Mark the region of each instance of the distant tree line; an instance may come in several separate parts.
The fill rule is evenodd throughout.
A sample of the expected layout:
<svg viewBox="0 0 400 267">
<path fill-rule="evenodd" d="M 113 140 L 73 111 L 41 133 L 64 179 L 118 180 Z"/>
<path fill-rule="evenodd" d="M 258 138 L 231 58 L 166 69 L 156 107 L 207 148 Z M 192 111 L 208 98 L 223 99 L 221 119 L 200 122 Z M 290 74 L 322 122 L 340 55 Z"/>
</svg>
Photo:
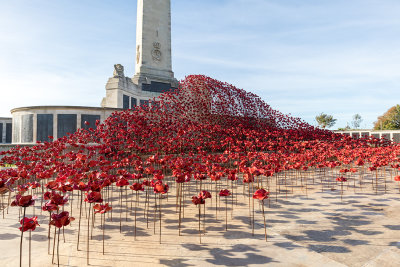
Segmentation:
<svg viewBox="0 0 400 267">
<path fill-rule="evenodd" d="M 378 117 L 377 121 L 374 124 L 374 130 L 395 130 L 400 129 L 400 105 L 398 104 L 386 111 L 383 115 Z M 336 123 L 337 119 L 334 119 L 334 117 L 325 113 L 321 113 L 315 117 L 319 127 L 324 129 L 333 127 Z M 338 128 L 338 130 L 344 131 L 354 129 L 359 129 L 363 120 L 360 114 L 355 114 L 352 118 L 352 122 L 343 128 Z"/>
<path fill-rule="evenodd" d="M 400 105 L 396 104 L 398 105 L 392 107 L 381 116 L 379 116 L 377 121 L 374 124 L 374 130 L 393 130 L 400 129 Z"/>
</svg>

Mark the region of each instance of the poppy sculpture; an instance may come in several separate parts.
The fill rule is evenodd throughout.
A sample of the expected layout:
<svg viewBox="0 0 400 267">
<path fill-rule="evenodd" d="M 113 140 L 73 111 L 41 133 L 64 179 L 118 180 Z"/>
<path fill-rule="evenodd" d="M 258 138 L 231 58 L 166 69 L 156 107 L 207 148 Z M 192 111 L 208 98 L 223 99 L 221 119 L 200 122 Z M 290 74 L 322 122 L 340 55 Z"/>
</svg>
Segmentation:
<svg viewBox="0 0 400 267">
<path fill-rule="evenodd" d="M 346 182 L 347 182 L 347 178 L 346 178 L 342 176 L 340 177 L 338 177 L 337 176 L 336 181 L 340 182 L 341 186 L 341 200 L 342 202 L 343 194 L 343 183 Z"/>
<path fill-rule="evenodd" d="M 36 228 L 36 226 L 40 226 L 38 222 L 37 221 L 37 216 L 31 218 L 23 217 L 20 222 L 21 226 L 19 229 L 21 232 L 21 237 L 23 232 L 29 231 L 29 267 L 31 266 L 31 232 L 35 230 Z M 22 243 L 21 246 L 22 248 Z M 21 261 L 21 259 L 19 260 Z M 20 263 L 21 266 L 21 262 Z"/>
<path fill-rule="evenodd" d="M 320 185 L 323 191 L 326 184 L 332 189 L 340 182 L 343 191 L 344 180 L 335 181 L 338 173 L 354 180 L 355 172 L 359 173 L 360 190 L 364 179 L 371 182 L 372 188 L 378 194 L 380 174 L 385 177 L 385 194 L 386 190 L 386 168 L 391 165 L 394 172 L 398 176 L 400 145 L 391 141 L 373 138 L 356 139 L 312 126 L 299 119 L 284 114 L 272 108 L 255 95 L 229 84 L 201 75 L 188 75 L 180 84 L 178 89 L 162 94 L 148 106 L 143 106 L 130 110 L 116 111 L 101 123 L 97 120 L 94 129 L 80 129 L 75 133 L 56 139 L 50 136 L 47 142 L 38 142 L 35 146 L 17 147 L 0 153 L 0 167 L 9 167 L 0 169 L 0 199 L 4 214 L 11 204 L 24 210 L 34 204 L 34 198 L 30 196 L 39 192 L 38 188 L 47 188 L 50 192 L 42 192 L 42 210 L 48 211 L 51 218 L 69 205 L 71 217 L 73 209 L 74 191 L 81 191 L 76 194 L 80 202 L 77 250 L 79 247 L 80 228 L 82 217 L 88 220 L 88 234 L 96 219 L 92 214 L 103 210 L 101 203 L 105 199 L 112 204 L 113 199 L 119 199 L 120 218 L 124 211 L 128 219 L 128 187 L 132 179 L 137 183 L 130 188 L 140 194 L 140 183 L 146 187 L 146 198 L 136 201 L 137 205 L 144 203 L 144 216 L 149 226 L 149 216 L 153 199 L 149 196 L 154 191 L 154 234 L 158 217 L 160 220 L 160 241 L 163 210 L 161 206 L 162 199 L 168 199 L 169 182 L 175 181 L 177 191 L 176 199 L 179 204 L 179 222 L 185 215 L 185 198 L 203 190 L 212 190 L 215 203 L 216 219 L 221 198 L 228 200 L 228 196 L 218 195 L 223 187 L 231 193 L 232 213 L 234 209 L 233 195 L 238 205 L 239 187 L 243 186 L 243 199 L 248 202 L 250 221 L 254 225 L 254 203 L 257 199 L 262 203 L 265 233 L 267 239 L 264 206 L 265 199 L 270 199 L 267 191 L 274 192 L 277 201 L 284 184 L 286 196 L 290 190 L 294 195 L 298 182 L 303 186 L 304 181 L 307 196 L 311 176 L 313 186 Z M 203 192 L 191 199 L 198 209 L 202 204 L 205 216 L 207 195 Z M 89 208 L 87 217 L 82 215 L 83 199 Z M 17 197 L 11 201 L 13 190 L 17 191 Z M 8 192 L 8 202 L 2 199 Z M 100 210 L 92 209 L 98 203 Z M 203 211 L 199 210 L 199 223 Z M 109 214 L 112 221 L 113 208 Z M 89 263 L 89 240 L 88 236 L 88 259 Z"/>
<path fill-rule="evenodd" d="M 104 244 L 105 236 L 105 215 L 108 211 L 112 210 L 112 206 L 111 208 L 107 202 L 105 205 L 99 204 L 94 205 L 93 209 L 95 210 L 94 213 L 97 214 L 101 214 L 101 221 L 102 231 L 102 235 L 103 243 L 102 241 L 103 249 L 103 256 L 105 253 L 105 242 Z"/>
<path fill-rule="evenodd" d="M 265 215 L 264 204 L 264 200 L 269 198 L 269 191 L 268 193 L 265 189 L 261 188 L 262 189 L 258 189 L 253 195 L 253 199 L 259 199 L 257 200 L 261 201 L 262 211 L 264 221 L 265 237 L 266 242 L 267 240 L 266 221 Z"/>
<path fill-rule="evenodd" d="M 55 232 L 58 227 L 57 242 L 57 264 L 59 267 L 60 262 L 59 249 L 60 233 L 60 229 L 63 227 L 68 226 L 71 222 L 75 220 L 75 218 L 69 216 L 69 212 L 65 211 L 62 212 L 58 214 L 52 214 L 51 216 L 52 220 L 50 222 L 51 225 L 55 226 Z M 55 242 L 55 238 L 54 237 L 53 250 L 52 264 L 54 264 L 54 258 Z"/>
<path fill-rule="evenodd" d="M 232 195 L 231 194 L 229 190 L 228 189 L 224 189 L 220 191 L 219 194 L 220 197 L 225 197 L 225 201 L 226 205 L 225 209 L 226 221 L 225 219 L 226 225 L 226 232 L 228 229 L 228 218 L 227 214 L 228 206 L 228 196 Z"/>
<path fill-rule="evenodd" d="M 23 216 L 21 222 L 21 228 L 24 229 L 24 225 L 26 212 L 26 208 L 35 204 L 35 201 L 36 197 L 31 196 L 33 195 L 21 196 L 19 193 L 18 195 L 17 193 L 16 198 L 11 204 L 11 206 L 15 206 L 22 207 L 23 209 Z M 22 247 L 23 235 L 24 231 L 21 231 L 20 250 L 20 267 L 22 267 Z"/>
<path fill-rule="evenodd" d="M 102 203 L 103 201 L 101 193 L 96 191 L 93 191 L 89 193 L 84 194 L 86 195 L 85 202 L 88 202 L 89 204 L 89 211 L 87 223 L 87 264 L 89 264 L 89 249 L 90 245 L 89 243 L 90 237 L 89 239 L 90 233 L 90 224 L 92 204 L 95 203 Z"/>
<path fill-rule="evenodd" d="M 167 194 L 169 189 L 169 185 L 167 184 L 163 184 L 162 180 L 158 180 L 154 185 L 154 192 L 156 197 L 157 193 L 159 195 L 158 200 L 159 206 L 158 204 L 159 216 L 159 242 L 161 245 L 161 241 L 162 223 L 162 212 L 161 214 L 162 206 L 162 196 L 163 194 Z M 155 204 L 157 207 L 157 198 L 155 198 Z"/>
<path fill-rule="evenodd" d="M 199 240 L 201 244 L 201 234 L 202 236 L 201 229 L 201 205 L 204 205 L 205 203 L 205 198 L 202 197 L 205 195 L 200 192 L 198 196 L 192 196 L 192 203 L 198 206 L 198 211 L 199 211 L 198 216 Z"/>
<path fill-rule="evenodd" d="M 394 180 L 398 182 L 399 186 L 399 193 L 400 191 L 400 176 L 396 176 L 395 175 Z"/>
</svg>

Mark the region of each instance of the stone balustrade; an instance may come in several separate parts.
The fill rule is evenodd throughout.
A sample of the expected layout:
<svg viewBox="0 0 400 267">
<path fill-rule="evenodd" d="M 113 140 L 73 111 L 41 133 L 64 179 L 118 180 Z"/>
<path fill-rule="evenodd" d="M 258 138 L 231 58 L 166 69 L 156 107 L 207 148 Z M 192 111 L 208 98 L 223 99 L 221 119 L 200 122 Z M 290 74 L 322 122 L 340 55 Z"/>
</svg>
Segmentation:
<svg viewBox="0 0 400 267">
<path fill-rule="evenodd" d="M 370 137 L 370 136 L 378 138 L 384 138 L 384 139 L 393 141 L 397 143 L 400 143 L 400 130 L 368 130 L 362 129 L 364 130 L 359 130 L 339 131 L 335 131 L 333 132 L 339 133 L 350 136 L 356 139 L 364 137 Z"/>
</svg>

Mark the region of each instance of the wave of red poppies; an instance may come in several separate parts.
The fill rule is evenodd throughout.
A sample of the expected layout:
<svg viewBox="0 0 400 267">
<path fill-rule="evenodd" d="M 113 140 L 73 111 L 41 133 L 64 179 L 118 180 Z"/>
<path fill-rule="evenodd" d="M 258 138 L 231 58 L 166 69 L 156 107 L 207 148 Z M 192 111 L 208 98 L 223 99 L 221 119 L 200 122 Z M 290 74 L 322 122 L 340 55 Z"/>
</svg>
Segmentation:
<svg viewBox="0 0 400 267">
<path fill-rule="evenodd" d="M 299 119 L 281 113 L 273 109 L 256 95 L 227 84 L 205 76 L 191 75 L 182 81 L 179 89 L 163 94 L 158 101 L 152 101 L 152 107 L 139 107 L 134 110 L 116 112 L 102 123 L 97 123 L 97 128 L 88 131 L 81 129 L 76 133 L 51 142 L 38 143 L 35 147 L 16 147 L 9 151 L 1 153 L 0 165 L 15 164 L 17 168 L 0 170 L 0 189 L 14 190 L 22 194 L 27 190 L 38 187 L 38 182 L 50 191 L 69 192 L 75 190 L 98 192 L 114 183 L 121 186 L 134 185 L 135 190 L 141 190 L 141 183 L 154 187 L 154 192 L 165 192 L 169 189 L 167 183 L 189 183 L 193 178 L 219 180 L 223 179 L 236 180 L 241 174 L 247 182 L 252 182 L 254 176 L 270 177 L 277 173 L 292 169 L 303 170 L 310 168 L 332 168 L 340 166 L 357 166 L 366 165 L 374 169 L 386 166 L 399 167 L 399 145 L 388 141 L 370 138 L 356 140 L 330 131 L 319 129 Z"/>
</svg>

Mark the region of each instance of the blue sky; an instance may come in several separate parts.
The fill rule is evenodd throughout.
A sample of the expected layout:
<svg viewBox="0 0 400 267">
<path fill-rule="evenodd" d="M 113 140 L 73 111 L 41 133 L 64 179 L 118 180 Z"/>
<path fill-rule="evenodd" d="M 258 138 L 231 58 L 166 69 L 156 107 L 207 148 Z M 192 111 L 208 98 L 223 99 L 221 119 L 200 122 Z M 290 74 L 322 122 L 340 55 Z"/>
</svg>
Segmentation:
<svg viewBox="0 0 400 267">
<path fill-rule="evenodd" d="M 400 1 L 394 0 L 172 0 L 172 39 L 173 69 L 177 78 L 181 79 L 190 74 L 202 74 L 231 83 L 240 88 L 254 92 L 274 108 L 315 124 L 315 116 L 323 111 L 338 119 L 336 127 L 345 127 L 355 113 L 360 113 L 364 120 L 362 128 L 370 128 L 377 117 L 396 104 L 400 104 Z M 77 105 L 98 106 L 105 94 L 104 85 L 112 74 L 114 63 L 123 63 L 127 77 L 134 74 L 136 14 L 136 0 L 59 0 L 55 1 L 35 0 L 2 1 L 0 6 L 0 116 L 10 116 L 10 110 L 15 107 L 41 105 Z"/>
</svg>

